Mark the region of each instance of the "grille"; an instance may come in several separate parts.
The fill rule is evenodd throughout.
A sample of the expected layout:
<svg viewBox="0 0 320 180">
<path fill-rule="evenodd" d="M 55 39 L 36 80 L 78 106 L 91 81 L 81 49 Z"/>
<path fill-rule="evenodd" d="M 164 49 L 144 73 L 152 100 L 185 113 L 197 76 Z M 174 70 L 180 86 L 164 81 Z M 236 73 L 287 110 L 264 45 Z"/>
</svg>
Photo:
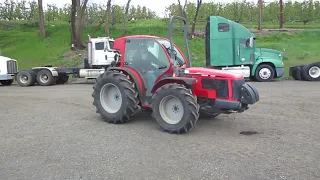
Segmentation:
<svg viewBox="0 0 320 180">
<path fill-rule="evenodd" d="M 9 60 L 8 62 L 7 60 L 7 74 L 12 74 L 17 73 L 17 62 L 13 60 Z"/>
<path fill-rule="evenodd" d="M 202 87 L 203 89 L 207 89 L 216 90 L 216 94 L 218 98 L 228 98 L 228 94 L 229 92 L 228 88 L 228 84 L 227 80 L 221 80 L 209 79 L 205 79 L 205 78 L 201 80 L 202 82 Z"/>
<path fill-rule="evenodd" d="M 233 95 L 233 99 L 240 99 L 241 95 L 241 87 L 245 82 L 245 80 L 241 79 L 243 80 L 234 80 L 232 81 Z"/>
</svg>

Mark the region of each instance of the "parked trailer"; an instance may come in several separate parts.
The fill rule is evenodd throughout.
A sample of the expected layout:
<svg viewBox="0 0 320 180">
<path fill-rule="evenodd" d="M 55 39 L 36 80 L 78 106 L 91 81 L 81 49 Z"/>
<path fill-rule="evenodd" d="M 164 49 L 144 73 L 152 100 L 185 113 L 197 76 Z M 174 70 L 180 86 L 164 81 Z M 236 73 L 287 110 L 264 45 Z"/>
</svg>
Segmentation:
<svg viewBox="0 0 320 180">
<path fill-rule="evenodd" d="M 88 58 L 84 59 L 84 68 L 72 68 L 54 67 L 48 66 L 38 67 L 34 67 L 31 69 L 18 71 L 18 65 L 17 60 L 2 56 L 0 56 L 0 80 L 1 84 L 6 85 L 12 85 L 14 78 L 20 86 L 24 87 L 28 86 L 32 86 L 36 84 L 43 86 L 50 86 L 56 84 L 63 84 L 67 82 L 69 78 L 69 75 L 78 78 L 96 79 L 101 73 L 104 73 L 106 68 L 110 66 L 113 62 L 118 61 L 120 57 L 120 52 L 113 49 L 114 39 L 108 37 L 104 37 L 92 38 L 89 35 L 88 50 Z"/>
</svg>

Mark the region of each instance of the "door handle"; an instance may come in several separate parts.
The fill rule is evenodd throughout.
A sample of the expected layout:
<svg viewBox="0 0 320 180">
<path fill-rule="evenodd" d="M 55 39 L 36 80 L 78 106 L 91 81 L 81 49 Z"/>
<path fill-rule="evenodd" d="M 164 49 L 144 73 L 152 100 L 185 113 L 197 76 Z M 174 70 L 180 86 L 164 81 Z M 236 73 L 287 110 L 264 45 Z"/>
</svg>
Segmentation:
<svg viewBox="0 0 320 180">
<path fill-rule="evenodd" d="M 241 47 L 237 46 L 237 54 L 239 57 L 240 53 L 240 48 Z"/>
</svg>

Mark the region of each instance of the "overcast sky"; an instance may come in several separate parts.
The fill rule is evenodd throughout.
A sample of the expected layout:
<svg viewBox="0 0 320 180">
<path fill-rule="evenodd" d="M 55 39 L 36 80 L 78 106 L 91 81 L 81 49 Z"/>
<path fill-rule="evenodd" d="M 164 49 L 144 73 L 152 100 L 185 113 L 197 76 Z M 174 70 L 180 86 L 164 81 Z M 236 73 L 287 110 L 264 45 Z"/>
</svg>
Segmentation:
<svg viewBox="0 0 320 180">
<path fill-rule="evenodd" d="M 166 6 L 168 6 L 172 3 L 177 3 L 177 0 L 132 0 L 131 3 L 133 5 L 137 5 L 146 6 L 156 12 L 159 16 L 163 16 L 163 12 L 164 12 Z M 44 5 L 48 3 L 51 4 L 55 4 L 60 7 L 64 4 L 67 3 L 71 3 L 71 0 L 43 0 L 43 3 Z M 125 5 L 127 1 L 128 0 L 112 0 L 112 4 L 123 5 Z M 205 2 L 232 2 L 236 0 L 203 0 L 203 4 Z M 88 3 L 97 3 L 106 4 L 107 0 L 89 0 Z M 196 0 L 189 0 L 189 2 L 196 2 Z M 265 0 L 263 1 L 268 2 L 272 1 L 274 0 Z M 257 0 L 247 0 L 250 1 L 257 2 Z M 288 0 L 283 0 L 286 1 Z M 300 1 L 302 0 L 297 0 Z M 239 1 L 241 0 L 237 0 Z"/>
</svg>

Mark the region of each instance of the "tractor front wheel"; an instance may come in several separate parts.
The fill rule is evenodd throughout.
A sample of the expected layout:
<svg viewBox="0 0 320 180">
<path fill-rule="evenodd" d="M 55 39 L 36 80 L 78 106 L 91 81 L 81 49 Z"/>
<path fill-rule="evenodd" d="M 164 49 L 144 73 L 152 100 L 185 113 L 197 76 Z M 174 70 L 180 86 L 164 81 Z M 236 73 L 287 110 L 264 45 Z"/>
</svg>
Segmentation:
<svg viewBox="0 0 320 180">
<path fill-rule="evenodd" d="M 139 108 L 138 92 L 137 91 L 134 83 L 124 74 L 114 71 L 108 71 L 102 74 L 98 77 L 96 82 L 93 87 L 94 91 L 93 90 L 92 96 L 94 100 L 93 104 L 96 108 L 96 112 L 100 114 L 105 121 L 109 123 L 122 124 L 128 122 L 131 118 L 137 111 Z"/>
<path fill-rule="evenodd" d="M 152 103 L 153 115 L 160 126 L 163 130 L 170 133 L 179 134 L 185 133 L 192 129 L 196 124 L 199 117 L 199 106 L 196 97 L 192 94 L 191 90 L 182 85 L 178 84 L 167 84 L 157 90 L 153 97 Z"/>
</svg>

